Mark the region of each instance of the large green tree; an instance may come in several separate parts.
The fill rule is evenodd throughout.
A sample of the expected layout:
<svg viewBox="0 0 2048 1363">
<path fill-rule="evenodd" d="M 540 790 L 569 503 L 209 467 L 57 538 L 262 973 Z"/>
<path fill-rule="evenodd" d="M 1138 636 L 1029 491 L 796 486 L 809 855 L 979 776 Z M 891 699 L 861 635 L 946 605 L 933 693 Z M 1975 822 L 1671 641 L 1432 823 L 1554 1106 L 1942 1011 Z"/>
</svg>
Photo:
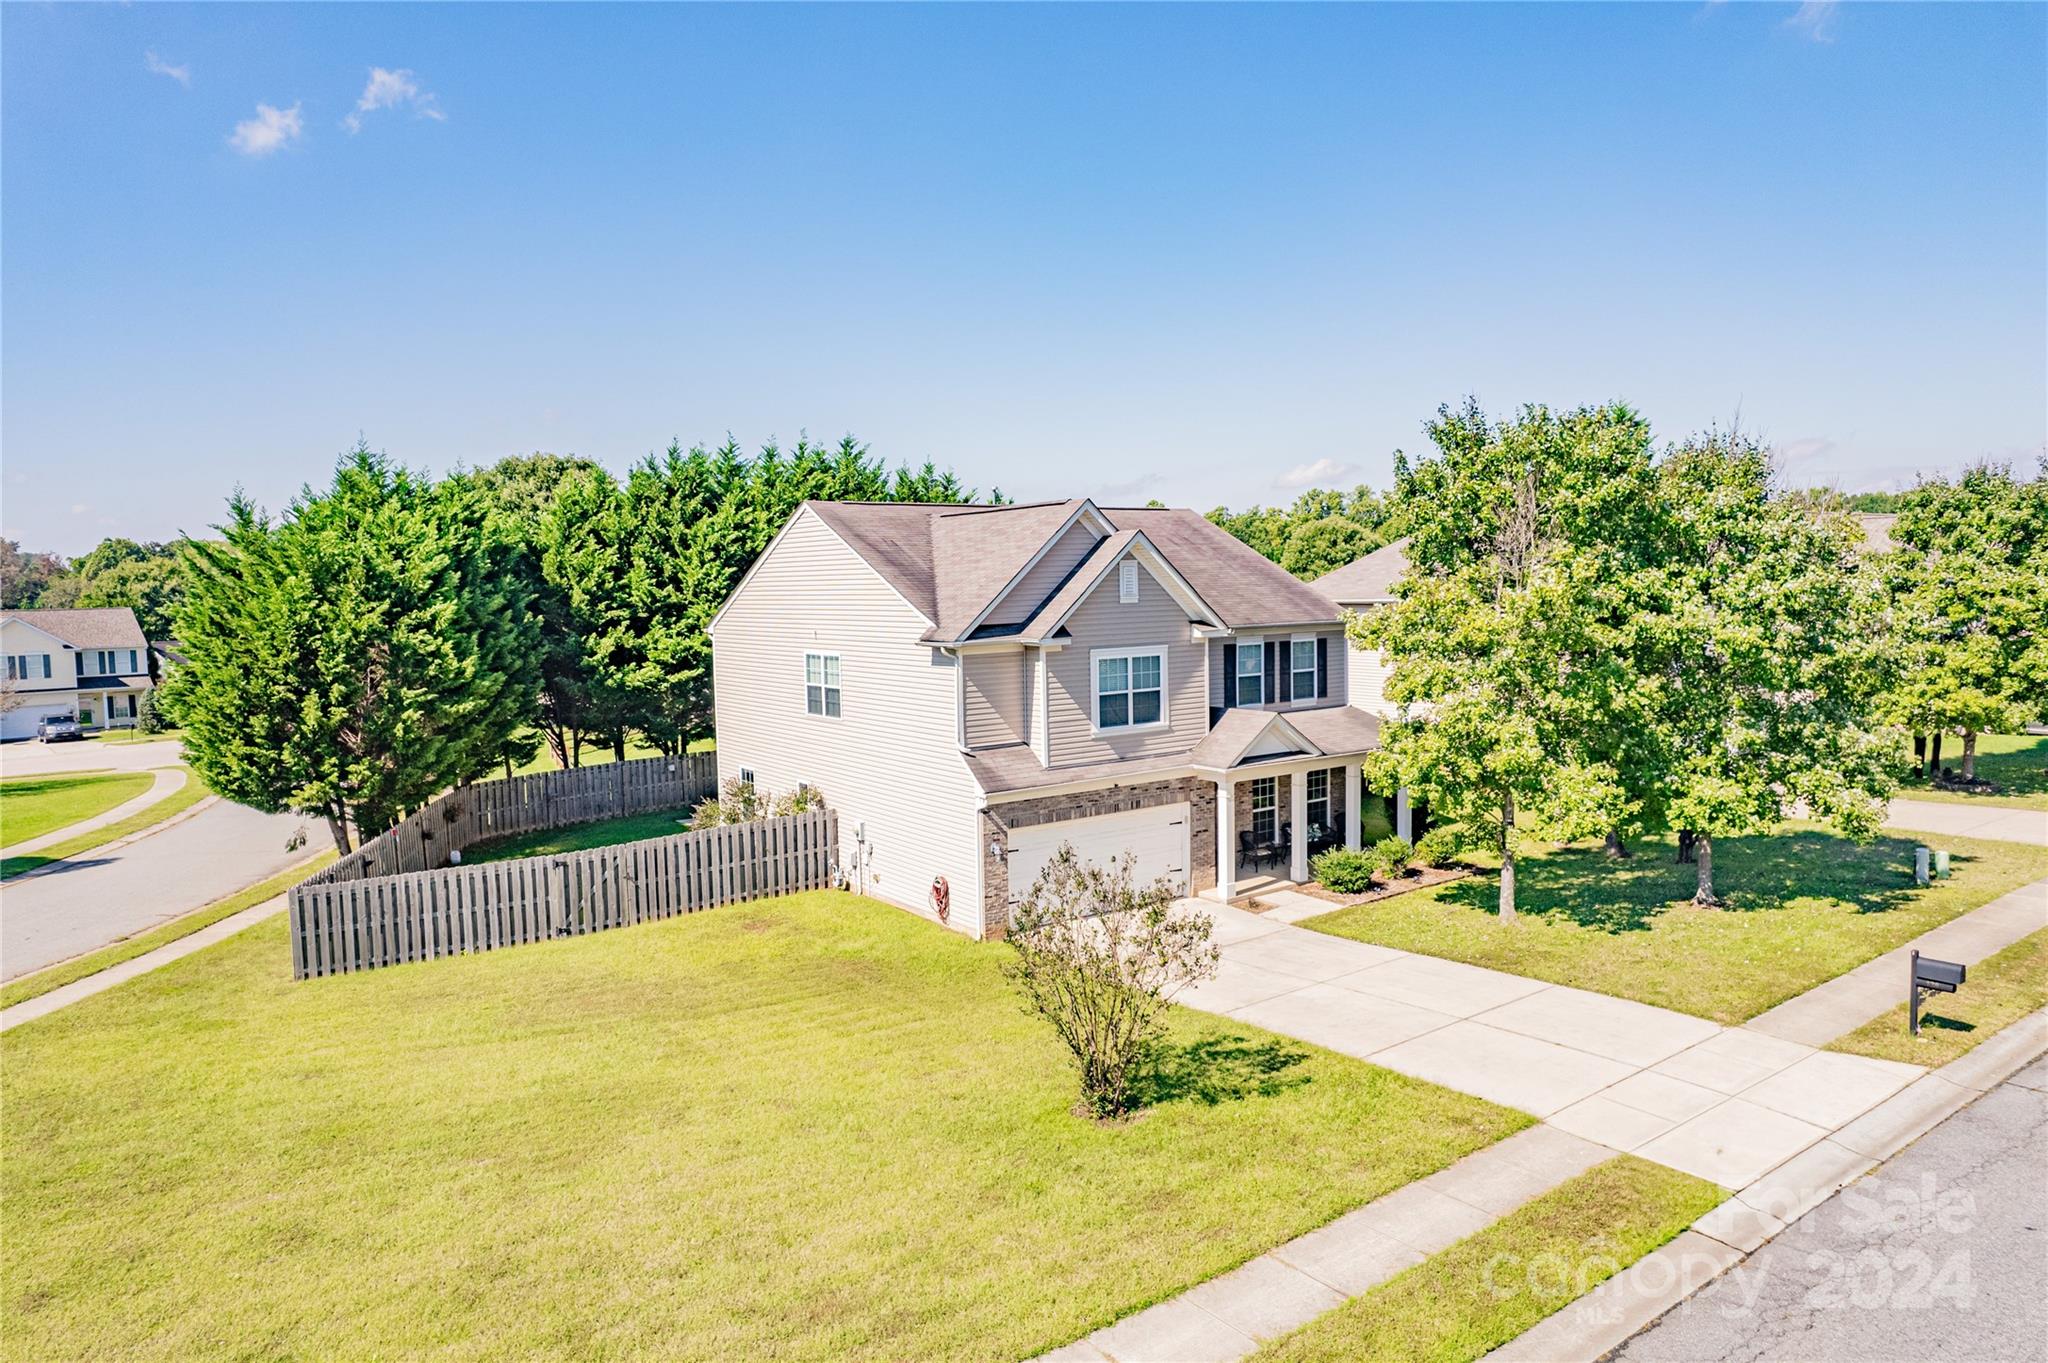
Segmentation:
<svg viewBox="0 0 2048 1363">
<path fill-rule="evenodd" d="M 566 484 L 555 511 L 546 572 L 563 590 L 587 662 L 591 701 L 616 745 L 630 728 L 669 753 L 713 732 L 709 622 L 754 560 L 805 499 L 953 503 L 971 500 L 974 492 L 934 465 L 891 470 L 851 436 L 832 446 L 801 440 L 788 452 L 771 442 L 750 458 L 731 440 L 713 450 L 676 444 L 634 466 L 620 485 L 584 480 Z"/>
<path fill-rule="evenodd" d="M 1795 802 L 1851 836 L 1868 836 L 1878 828 L 1902 750 L 1900 734 L 1875 719 L 1892 663 L 1871 593 L 1856 572 L 1859 529 L 1831 498 L 1774 492 L 1768 450 L 1743 436 L 1710 432 L 1671 451 L 1661 465 L 1659 494 L 1668 536 L 1656 587 L 1644 595 L 1653 612 L 1663 684 L 1656 726 L 1663 757 L 1662 798 L 1671 824 L 1690 836 L 1697 872 L 1696 903 L 1715 905 L 1714 838 L 1766 830 Z"/>
<path fill-rule="evenodd" d="M 1963 740 L 1962 777 L 1974 780 L 1977 736 L 2048 720 L 2048 467 L 2031 480 L 2018 479 L 2009 465 L 1983 462 L 1954 479 L 1928 478 L 1900 498 L 1891 551 L 1880 566 L 1903 655 L 1901 677 L 1893 695 L 1893 713 L 1918 733 L 1960 732 Z"/>
<path fill-rule="evenodd" d="M 1477 827 L 1494 824 L 1502 863 L 1498 910 L 1503 921 L 1513 919 L 1519 829 L 1566 840 L 1621 828 L 1638 812 L 1609 735 L 1638 702 L 1631 660 L 1613 646 L 1618 624 L 1633 618 L 1633 593 L 1654 535 L 1649 431 L 1638 415 L 1620 404 L 1558 414 L 1537 406 L 1497 424 L 1470 402 L 1459 410 L 1443 409 L 1428 430 L 1437 452 L 1417 465 L 1398 460 L 1396 497 L 1407 509 L 1410 569 L 1395 605 L 1368 613 L 1352 626 L 1361 643 L 1385 653 L 1393 667 L 1386 692 L 1401 714 L 1382 727 L 1382 746 L 1367 763 L 1376 786 L 1408 786 L 1440 813 Z"/>
<path fill-rule="evenodd" d="M 1325 574 L 1407 532 L 1398 490 L 1384 496 L 1361 484 L 1348 493 L 1329 489 L 1311 489 L 1298 495 L 1292 506 L 1268 508 L 1256 505 L 1239 513 L 1219 506 L 1207 514 L 1210 521 L 1300 578 L 1309 579 Z"/>
<path fill-rule="evenodd" d="M 76 603 L 82 607 L 131 607 L 146 638 L 155 641 L 173 638 L 175 612 L 182 598 L 184 571 L 178 546 L 166 546 L 161 553 L 120 561 L 84 579 Z"/>
<path fill-rule="evenodd" d="M 437 485 L 358 445 L 339 461 L 331 488 L 304 491 L 275 522 L 237 493 L 220 542 L 190 545 L 188 592 L 177 619 L 185 654 L 180 711 L 189 759 L 214 790 L 262 810 L 294 810 L 326 819 L 338 849 L 384 829 L 449 786 L 488 773 L 507 757 L 513 737 L 533 715 L 538 635 L 511 545 L 474 480 L 456 477 Z"/>
</svg>

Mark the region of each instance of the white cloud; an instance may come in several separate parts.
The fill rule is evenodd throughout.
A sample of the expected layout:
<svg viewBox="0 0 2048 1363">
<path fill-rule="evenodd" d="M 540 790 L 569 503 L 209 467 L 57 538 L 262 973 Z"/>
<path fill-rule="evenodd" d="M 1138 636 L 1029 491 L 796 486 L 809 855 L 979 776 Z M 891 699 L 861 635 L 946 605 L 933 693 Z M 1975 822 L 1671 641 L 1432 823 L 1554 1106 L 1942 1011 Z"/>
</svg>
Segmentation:
<svg viewBox="0 0 2048 1363">
<path fill-rule="evenodd" d="M 416 116 L 442 121 L 446 115 L 437 107 L 435 95 L 421 88 L 414 72 L 408 69 L 372 68 L 368 81 L 353 112 L 343 120 L 343 126 L 352 133 L 359 132 L 364 115 L 381 109 L 405 106 L 412 108 Z"/>
<path fill-rule="evenodd" d="M 1310 463 L 1295 466 L 1275 479 L 1275 487 L 1287 490 L 1300 490 L 1315 486 L 1334 484 L 1352 478 L 1357 472 L 1356 466 L 1325 457 Z"/>
<path fill-rule="evenodd" d="M 1796 12 L 1784 21 L 1784 26 L 1800 32 L 1813 41 L 1827 44 L 1834 40 L 1838 9 L 1837 0 L 1803 0 Z"/>
<path fill-rule="evenodd" d="M 245 155 L 255 157 L 268 156 L 300 138 L 303 133 L 301 103 L 296 102 L 288 109 L 281 109 L 259 102 L 256 117 L 238 123 L 228 140 L 235 149 Z"/>
<path fill-rule="evenodd" d="M 173 64 L 162 59 L 153 49 L 145 53 L 146 70 L 174 79 L 189 89 L 191 85 L 191 69 L 189 65 Z"/>
</svg>

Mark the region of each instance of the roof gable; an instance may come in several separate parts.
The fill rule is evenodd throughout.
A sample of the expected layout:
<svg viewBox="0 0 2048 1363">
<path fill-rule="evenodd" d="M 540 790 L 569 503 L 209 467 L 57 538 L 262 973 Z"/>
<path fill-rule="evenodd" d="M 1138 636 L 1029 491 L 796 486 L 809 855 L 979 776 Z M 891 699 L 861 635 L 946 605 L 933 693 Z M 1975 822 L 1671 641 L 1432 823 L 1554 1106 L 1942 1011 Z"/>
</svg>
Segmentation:
<svg viewBox="0 0 2048 1363">
<path fill-rule="evenodd" d="M 1109 508 L 1103 512 L 1119 529 L 1139 529 L 1217 616 L 1217 623 L 1232 628 L 1340 623 L 1340 615 L 1327 598 L 1204 517 L 1186 509 L 1154 508 Z"/>
<path fill-rule="evenodd" d="M 1406 553 L 1407 537 L 1401 537 L 1315 580 L 1312 586 L 1328 599 L 1341 605 L 1389 602 L 1395 600 L 1394 585 L 1406 574 L 1409 564 Z"/>
</svg>

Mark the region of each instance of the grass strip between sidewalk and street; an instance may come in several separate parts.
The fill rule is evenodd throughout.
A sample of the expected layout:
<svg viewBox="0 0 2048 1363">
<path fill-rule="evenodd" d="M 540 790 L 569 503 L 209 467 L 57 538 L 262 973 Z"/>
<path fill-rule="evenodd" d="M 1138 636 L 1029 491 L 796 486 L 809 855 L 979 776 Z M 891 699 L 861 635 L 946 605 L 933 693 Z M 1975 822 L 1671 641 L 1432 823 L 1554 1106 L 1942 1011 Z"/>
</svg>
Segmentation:
<svg viewBox="0 0 2048 1363">
<path fill-rule="evenodd" d="M 1309 919 L 1301 926 L 1391 948 L 1450 959 L 1668 1008 L 1726 1024 L 1740 1023 L 2048 873 L 2048 848 L 1998 841 L 1888 833 L 1861 844 L 1811 824 L 1791 823 L 1767 835 L 1714 840 L 1715 885 L 1726 906 L 1702 909 L 1691 904 L 1697 867 L 1675 863 L 1672 837 L 1640 838 L 1627 860 L 1609 860 L 1598 845 L 1560 847 L 1518 856 L 1518 917 L 1505 924 L 1497 917 L 1497 874 L 1474 876 Z M 1922 842 L 1952 853 L 1953 876 L 1924 887 L 1913 884 L 1914 851 Z M 1497 866 L 1497 859 L 1474 853 L 1472 862 Z"/>
<path fill-rule="evenodd" d="M 68 772 L 18 777 L 0 781 L 0 844 L 20 844 L 103 814 L 149 791 L 156 777 L 149 771 L 128 772 Z"/>
<path fill-rule="evenodd" d="M 126 818 L 34 852 L 0 860 L 0 880 L 4 880 L 80 854 L 142 831 L 173 818 L 209 797 L 212 792 L 197 775 L 186 768 L 186 783 L 172 794 Z"/>
<path fill-rule="evenodd" d="M 1966 981 L 1955 994 L 1930 994 L 1922 1004 L 1920 1034 L 1916 1039 L 1909 1031 L 1905 1004 L 1835 1040 L 1826 1049 L 1926 1066 L 1939 1066 L 1959 1057 L 2007 1027 L 2048 1004 L 2048 929 L 2041 930 L 1967 968 Z"/>
<path fill-rule="evenodd" d="M 285 872 L 151 929 L 0 986 L 0 1008 L 11 1007 L 164 946 L 241 911 L 275 897 L 335 860 L 338 855 L 331 849 Z"/>
<path fill-rule="evenodd" d="M 1723 1190 L 1698 1178 L 1624 1154 L 1567 1181 L 1457 1244 L 1432 1256 L 1261 1349 L 1251 1363 L 1353 1363 L 1357 1360 L 1400 1360 L 1404 1363 L 1469 1363 L 1516 1337 L 1670 1240 L 1726 1198 Z"/>
</svg>

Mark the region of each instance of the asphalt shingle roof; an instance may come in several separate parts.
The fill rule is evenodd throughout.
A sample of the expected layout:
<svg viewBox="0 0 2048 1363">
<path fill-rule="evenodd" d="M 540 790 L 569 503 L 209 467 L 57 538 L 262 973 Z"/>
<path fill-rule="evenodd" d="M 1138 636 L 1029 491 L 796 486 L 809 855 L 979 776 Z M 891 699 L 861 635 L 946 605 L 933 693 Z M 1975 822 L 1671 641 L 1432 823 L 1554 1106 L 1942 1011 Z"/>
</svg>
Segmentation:
<svg viewBox="0 0 2048 1363">
<path fill-rule="evenodd" d="M 18 609 L 3 611 L 0 615 L 21 620 L 77 648 L 101 649 L 128 648 L 146 650 L 148 646 L 132 609 L 125 607 L 79 609 Z"/>
</svg>

